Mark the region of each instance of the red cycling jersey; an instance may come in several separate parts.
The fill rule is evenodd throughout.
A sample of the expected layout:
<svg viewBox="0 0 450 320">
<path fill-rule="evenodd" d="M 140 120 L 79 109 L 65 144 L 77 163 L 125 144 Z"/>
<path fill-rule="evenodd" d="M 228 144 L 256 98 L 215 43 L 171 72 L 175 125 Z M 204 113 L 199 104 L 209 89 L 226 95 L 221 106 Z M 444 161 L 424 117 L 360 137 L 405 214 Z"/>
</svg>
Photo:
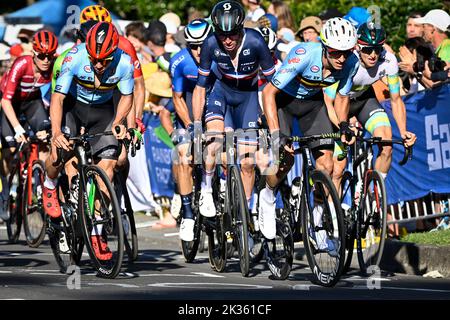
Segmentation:
<svg viewBox="0 0 450 320">
<path fill-rule="evenodd" d="M 133 76 L 135 79 L 140 77 L 143 75 L 139 60 L 137 56 L 136 50 L 129 40 L 122 36 L 119 36 L 119 42 L 118 47 L 130 56 L 133 64 L 134 66 L 134 72 Z"/>
<path fill-rule="evenodd" d="M 3 94 L 2 98 L 11 101 L 17 101 L 32 100 L 40 97 L 41 95 L 40 88 L 51 81 L 51 77 L 52 67 L 50 67 L 48 72 L 41 72 L 39 78 L 35 81 L 33 66 L 33 57 L 27 54 L 26 56 L 22 56 L 16 59 L 7 75 L 3 77 L 0 86 L 0 90 Z"/>
</svg>

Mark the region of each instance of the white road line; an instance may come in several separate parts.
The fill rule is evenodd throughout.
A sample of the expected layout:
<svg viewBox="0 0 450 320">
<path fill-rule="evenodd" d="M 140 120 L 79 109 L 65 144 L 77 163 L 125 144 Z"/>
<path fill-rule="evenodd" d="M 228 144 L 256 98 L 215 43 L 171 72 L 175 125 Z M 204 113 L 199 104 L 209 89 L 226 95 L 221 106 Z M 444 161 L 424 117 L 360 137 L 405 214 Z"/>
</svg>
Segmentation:
<svg viewBox="0 0 450 320">
<path fill-rule="evenodd" d="M 175 232 L 177 233 L 168 233 L 164 234 L 164 237 L 172 237 L 180 235 L 179 234 L 179 232 Z"/>
<path fill-rule="evenodd" d="M 0 230 L 7 230 L 7 227 L 6 226 L 2 226 L 1 228 L 0 226 Z"/>
<path fill-rule="evenodd" d="M 159 221 L 150 221 L 148 222 L 144 222 L 138 223 L 136 224 L 136 228 L 143 228 L 150 227 L 156 224 Z"/>
<path fill-rule="evenodd" d="M 33 272 L 29 274 L 32 275 L 49 275 L 54 276 L 59 274 L 52 273 L 38 272 Z M 64 274 L 60 274 L 61 276 L 65 276 Z"/>
<path fill-rule="evenodd" d="M 391 290 L 403 290 L 410 291 L 429 292 L 437 292 L 446 293 L 450 293 L 450 290 L 429 289 L 423 288 L 412 288 L 394 287 L 387 287 L 383 286 L 380 288 L 386 290 L 386 289 Z"/>
<path fill-rule="evenodd" d="M 274 286 L 252 285 L 245 284 L 223 283 L 157 283 L 153 284 L 146 285 L 152 287 L 157 287 L 180 288 L 187 288 L 196 289 L 200 288 L 207 289 L 217 289 L 217 286 L 228 287 L 232 287 L 231 289 L 272 289 Z"/>
<path fill-rule="evenodd" d="M 390 282 L 393 280 L 386 278 L 368 277 L 366 278 L 358 276 L 351 276 L 353 277 L 346 278 L 342 278 L 342 280 L 357 281 L 378 281 L 382 282 L 382 281 L 386 282 Z"/>
<path fill-rule="evenodd" d="M 14 272 L 11 271 L 0 271 L 0 275 L 2 273 L 6 274 L 10 274 Z"/>
<path fill-rule="evenodd" d="M 193 274 L 205 277 L 218 278 L 225 278 L 225 276 L 215 274 L 199 272 L 192 272 Z"/>
<path fill-rule="evenodd" d="M 139 288 L 139 286 L 130 284 L 112 283 L 88 283 L 88 285 L 93 286 L 115 286 L 125 288 Z"/>
</svg>

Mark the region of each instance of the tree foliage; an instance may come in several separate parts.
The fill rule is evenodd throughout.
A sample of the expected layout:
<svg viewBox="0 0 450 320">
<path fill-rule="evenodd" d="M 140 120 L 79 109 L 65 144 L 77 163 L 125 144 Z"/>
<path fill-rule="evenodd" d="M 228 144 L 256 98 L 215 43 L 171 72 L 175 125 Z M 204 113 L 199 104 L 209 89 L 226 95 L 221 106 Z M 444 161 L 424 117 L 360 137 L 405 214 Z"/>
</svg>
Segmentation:
<svg viewBox="0 0 450 320">
<path fill-rule="evenodd" d="M 359 6 L 367 8 L 374 5 L 380 8 L 381 23 L 388 32 L 388 41 L 396 50 L 404 41 L 406 32 L 405 28 L 408 15 L 414 11 L 420 11 L 424 13 L 432 9 L 444 9 L 448 10 L 450 7 L 450 1 L 434 0 L 360 0 L 356 1 L 346 0 L 337 0 L 333 1 L 321 0 L 284 0 L 289 4 L 296 23 L 299 25 L 300 20 L 306 16 L 317 15 L 328 8 L 334 7 L 345 14 L 352 6 Z M 104 5 L 125 19 L 147 21 L 158 18 L 163 14 L 170 11 L 177 13 L 185 23 L 187 19 L 188 11 L 192 8 L 203 12 L 207 17 L 214 4 L 219 0 L 189 0 L 185 1 L 165 0 L 103 0 Z M 267 8 L 270 4 L 270 0 L 263 0 L 263 5 Z"/>
</svg>

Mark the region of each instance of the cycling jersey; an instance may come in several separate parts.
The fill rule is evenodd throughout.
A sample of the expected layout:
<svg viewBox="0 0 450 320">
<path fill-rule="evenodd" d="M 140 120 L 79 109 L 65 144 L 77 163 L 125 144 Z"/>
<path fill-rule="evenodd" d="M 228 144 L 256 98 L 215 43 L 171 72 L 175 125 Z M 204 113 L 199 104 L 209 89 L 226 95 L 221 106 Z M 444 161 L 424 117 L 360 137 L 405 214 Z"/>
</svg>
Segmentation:
<svg viewBox="0 0 450 320">
<path fill-rule="evenodd" d="M 36 81 L 34 77 L 33 57 L 29 55 L 25 56 L 21 56 L 15 60 L 7 76 L 3 81 L 2 87 L 0 88 L 3 94 L 3 99 L 11 101 L 18 101 L 33 100 L 41 97 L 41 93 L 40 88 L 51 81 L 51 73 L 52 67 L 50 67 L 48 72 L 42 72 Z"/>
<path fill-rule="evenodd" d="M 72 48 L 66 56 L 63 63 L 62 68 L 56 83 L 55 92 L 61 93 L 65 95 L 69 93 L 78 100 L 87 104 L 101 104 L 112 99 L 114 90 L 117 86 L 122 95 L 129 95 L 133 93 L 134 86 L 133 73 L 134 69 L 129 55 L 118 49 L 114 52 L 112 61 L 107 67 L 104 73 L 100 77 L 100 85 L 95 88 L 94 75 L 94 70 L 89 59 L 85 44 L 81 44 Z"/>
<path fill-rule="evenodd" d="M 236 56 L 236 68 L 230 57 L 219 42 L 214 34 L 209 36 L 202 45 L 201 52 L 200 66 L 198 70 L 199 74 L 198 85 L 205 88 L 207 84 L 207 79 L 211 71 L 213 61 L 217 63 L 217 78 L 228 87 L 235 90 L 250 91 L 257 90 L 258 71 L 261 68 L 265 77 L 270 80 L 275 71 L 275 67 L 272 58 L 271 54 L 261 34 L 257 31 L 252 29 L 244 28 L 244 34 L 241 45 Z"/>
<path fill-rule="evenodd" d="M 71 50 L 73 48 L 69 48 L 62 53 L 61 54 L 55 61 L 53 68 L 52 78 L 52 82 L 51 89 L 52 93 L 55 91 L 56 81 L 61 71 L 61 68 L 63 63 L 66 56 Z"/>
<path fill-rule="evenodd" d="M 386 76 L 387 78 L 389 90 L 392 93 L 399 93 L 400 89 L 400 86 L 398 74 L 398 64 L 395 55 L 387 51 L 383 51 L 374 67 L 367 69 L 362 63 L 353 77 L 352 83 L 353 83 L 349 94 L 351 98 L 356 98 L 362 96 L 364 92 L 371 88 L 372 84 Z M 325 89 L 325 93 L 333 99 L 335 96 L 337 86 L 335 85 Z"/>
<path fill-rule="evenodd" d="M 323 68 L 322 63 L 322 43 L 317 43 L 309 42 L 307 43 L 300 43 L 291 50 L 280 68 L 273 77 L 272 82 L 274 86 L 290 95 L 299 99 L 306 99 L 315 95 L 325 87 L 332 85 L 339 81 L 337 90 L 341 95 L 345 96 L 349 94 L 352 84 L 352 77 L 356 72 L 359 65 L 359 61 L 356 55 L 352 53 L 346 60 L 342 70 L 335 71 L 331 75 L 324 79 L 322 73 Z"/>
<path fill-rule="evenodd" d="M 134 70 L 133 77 L 136 78 L 143 76 L 142 70 L 139 59 L 138 59 L 136 51 L 134 47 L 129 40 L 122 36 L 119 36 L 119 41 L 118 48 L 120 49 L 130 56 L 134 67 Z"/>
<path fill-rule="evenodd" d="M 179 93 L 193 92 L 198 78 L 198 65 L 188 49 L 184 47 L 184 49 L 177 53 L 170 61 L 170 72 L 172 79 L 172 91 Z"/>
</svg>

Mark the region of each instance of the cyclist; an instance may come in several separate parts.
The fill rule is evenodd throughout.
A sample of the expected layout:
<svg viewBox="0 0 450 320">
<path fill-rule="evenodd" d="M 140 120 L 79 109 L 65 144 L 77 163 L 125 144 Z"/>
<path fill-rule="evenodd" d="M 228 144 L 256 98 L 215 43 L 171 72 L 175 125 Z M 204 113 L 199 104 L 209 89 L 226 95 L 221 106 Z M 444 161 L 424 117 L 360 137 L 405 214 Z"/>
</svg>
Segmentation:
<svg viewBox="0 0 450 320">
<path fill-rule="evenodd" d="M 117 139 L 123 139 L 126 134 L 126 130 L 122 123 L 132 108 L 134 83 L 133 78 L 133 65 L 130 57 L 117 47 L 119 39 L 117 29 L 109 22 L 98 22 L 89 31 L 86 38 L 86 44 L 80 44 L 72 48 L 67 55 L 56 83 L 55 90 L 51 99 L 50 114 L 52 121 L 52 151 L 46 162 L 46 177 L 44 183 L 43 200 L 46 213 L 53 218 L 58 218 L 61 214 L 56 187 L 56 181 L 61 167 L 52 166 L 57 159 L 57 147 L 69 151 L 69 143 L 63 132 L 72 136 L 77 135 L 83 126 L 88 134 L 105 132 L 119 125 L 120 133 L 113 130 L 114 136 L 104 136 L 94 139 L 91 143 L 93 157 L 112 180 L 113 170 L 117 161 Z M 97 257 L 102 260 L 110 260 L 112 255 L 105 240 L 100 236 L 102 232 L 101 228 L 93 228 L 92 243 Z M 116 111 L 114 110 L 113 93 L 118 86 L 121 95 Z"/>
<path fill-rule="evenodd" d="M 184 30 L 184 37 L 187 43 L 188 47 L 177 53 L 170 61 L 170 71 L 172 79 L 173 99 L 173 103 L 169 103 L 164 110 L 161 111 L 160 116 L 169 120 L 165 128 L 172 137 L 178 153 L 178 163 L 174 164 L 174 171 L 180 194 L 182 203 L 182 218 L 180 228 L 180 239 L 187 241 L 192 241 L 194 236 L 194 218 L 191 205 L 192 203 L 192 191 L 193 187 L 192 170 L 188 156 L 190 144 L 190 136 L 186 134 L 186 128 L 192 131 L 193 123 L 192 94 L 198 79 L 198 69 L 200 58 L 201 46 L 210 33 L 212 29 L 211 25 L 204 19 L 195 19 L 188 24 Z M 171 112 L 176 112 L 175 131 L 171 124 L 170 117 Z"/>
<path fill-rule="evenodd" d="M 393 114 L 399 129 L 400 134 L 406 146 L 412 146 L 416 140 L 416 135 L 406 130 L 406 111 L 404 103 L 400 95 L 400 84 L 398 74 L 398 65 L 396 56 L 383 48 L 386 38 L 386 34 L 384 28 L 373 23 L 363 23 L 358 30 L 357 50 L 360 63 L 357 73 L 353 77 L 353 84 L 350 94 L 351 103 L 349 109 L 336 106 L 336 113 L 339 119 L 345 120 L 354 116 L 371 135 L 387 139 L 392 139 L 392 130 L 388 116 L 378 101 L 372 86 L 376 81 L 381 80 L 388 85 L 392 107 Z M 382 146 L 375 163 L 375 168 L 385 178 L 390 167 L 392 156 L 392 146 Z M 339 192 L 341 178 L 346 165 L 346 161 L 339 161 L 335 158 L 333 170 L 333 180 Z M 336 86 L 325 88 L 325 97 L 332 104 L 335 97 Z M 341 150 L 338 146 L 335 156 L 339 154 Z"/>
<path fill-rule="evenodd" d="M 324 102 L 322 89 L 339 81 L 337 91 L 342 103 L 348 103 L 348 93 L 350 89 L 352 76 L 358 67 L 358 59 L 352 52 L 357 40 L 355 28 L 350 22 L 341 18 L 334 18 L 327 21 L 321 29 L 321 43 L 310 42 L 299 44 L 292 49 L 272 80 L 263 91 L 263 105 L 273 142 L 272 149 L 285 153 L 284 162 L 279 164 L 277 173 L 267 176 L 265 188 L 261 190 L 259 208 L 259 222 L 262 233 L 269 239 L 274 238 L 276 233 L 275 216 L 275 200 L 274 189 L 283 179 L 289 171 L 293 164 L 294 157 L 283 148 L 287 142 L 286 136 L 290 135 L 293 117 L 298 118 L 301 132 L 305 135 L 312 135 L 332 132 L 333 130 Z M 334 143 L 333 139 L 323 139 L 310 144 L 317 170 L 322 170 L 331 175 L 333 165 L 332 158 Z M 324 230 L 320 230 L 318 247 L 323 250 L 328 250 L 330 255 L 337 254 L 338 248 L 323 236 Z M 321 221 L 322 207 L 318 204 L 313 211 L 315 220 Z M 277 114 L 277 107 L 282 109 Z"/>
<path fill-rule="evenodd" d="M 134 92 L 133 94 L 134 102 L 132 111 L 127 119 L 128 127 L 135 127 L 135 123 L 142 133 L 145 131 L 145 127 L 142 121 L 143 110 L 145 102 L 145 85 L 141 65 L 134 47 L 126 37 L 119 35 L 119 41 L 118 48 L 123 51 L 131 57 L 134 68 Z M 80 25 L 90 20 L 93 20 L 99 22 L 107 22 L 112 23 L 111 15 L 107 9 L 99 5 L 92 5 L 83 9 L 80 14 Z"/>
<path fill-rule="evenodd" d="M 242 129 L 257 128 L 260 111 L 258 104 L 258 72 L 260 68 L 269 81 L 276 70 L 269 50 L 261 34 L 256 30 L 243 27 L 245 13 L 241 5 L 234 1 L 221 1 L 214 6 L 211 15 L 211 20 L 215 29 L 214 34 L 206 39 L 202 46 L 200 59 L 199 76 L 193 95 L 193 108 L 196 127 L 200 127 L 205 101 L 207 79 L 210 74 L 213 60 L 217 65 L 217 78 L 206 102 L 205 122 L 208 131 L 221 132 L 225 131 L 225 114 L 229 113 L 229 121 L 226 125 L 234 129 Z M 215 168 L 215 156 L 217 148 L 223 145 L 217 141 L 209 145 L 204 177 L 201 188 L 200 205 L 200 213 L 208 218 L 216 215 L 212 193 L 212 178 Z M 251 199 L 254 181 L 254 167 L 248 157 L 242 160 L 241 173 L 247 200 Z M 255 141 L 239 141 L 239 154 L 253 154 L 256 147 L 249 148 L 248 145 Z"/>
<path fill-rule="evenodd" d="M 2 110 L 1 119 L 1 128 L 3 143 L 3 155 L 6 164 L 11 163 L 11 153 L 13 152 L 17 142 L 21 143 L 26 140 L 25 135 L 26 131 L 19 122 L 19 115 L 24 114 L 28 124 L 36 134 L 41 128 L 41 124 L 49 120 L 48 113 L 45 108 L 42 98 L 41 87 L 47 84 L 51 81 L 51 73 L 56 51 L 58 44 L 57 37 L 50 31 L 46 30 L 42 30 L 35 33 L 32 39 L 32 44 L 33 50 L 32 55 L 28 55 L 22 56 L 16 59 L 10 70 L 3 80 L 0 90 L 2 98 L 1 101 Z M 4 165 L 5 177 L 9 172 L 8 165 Z"/>
</svg>

